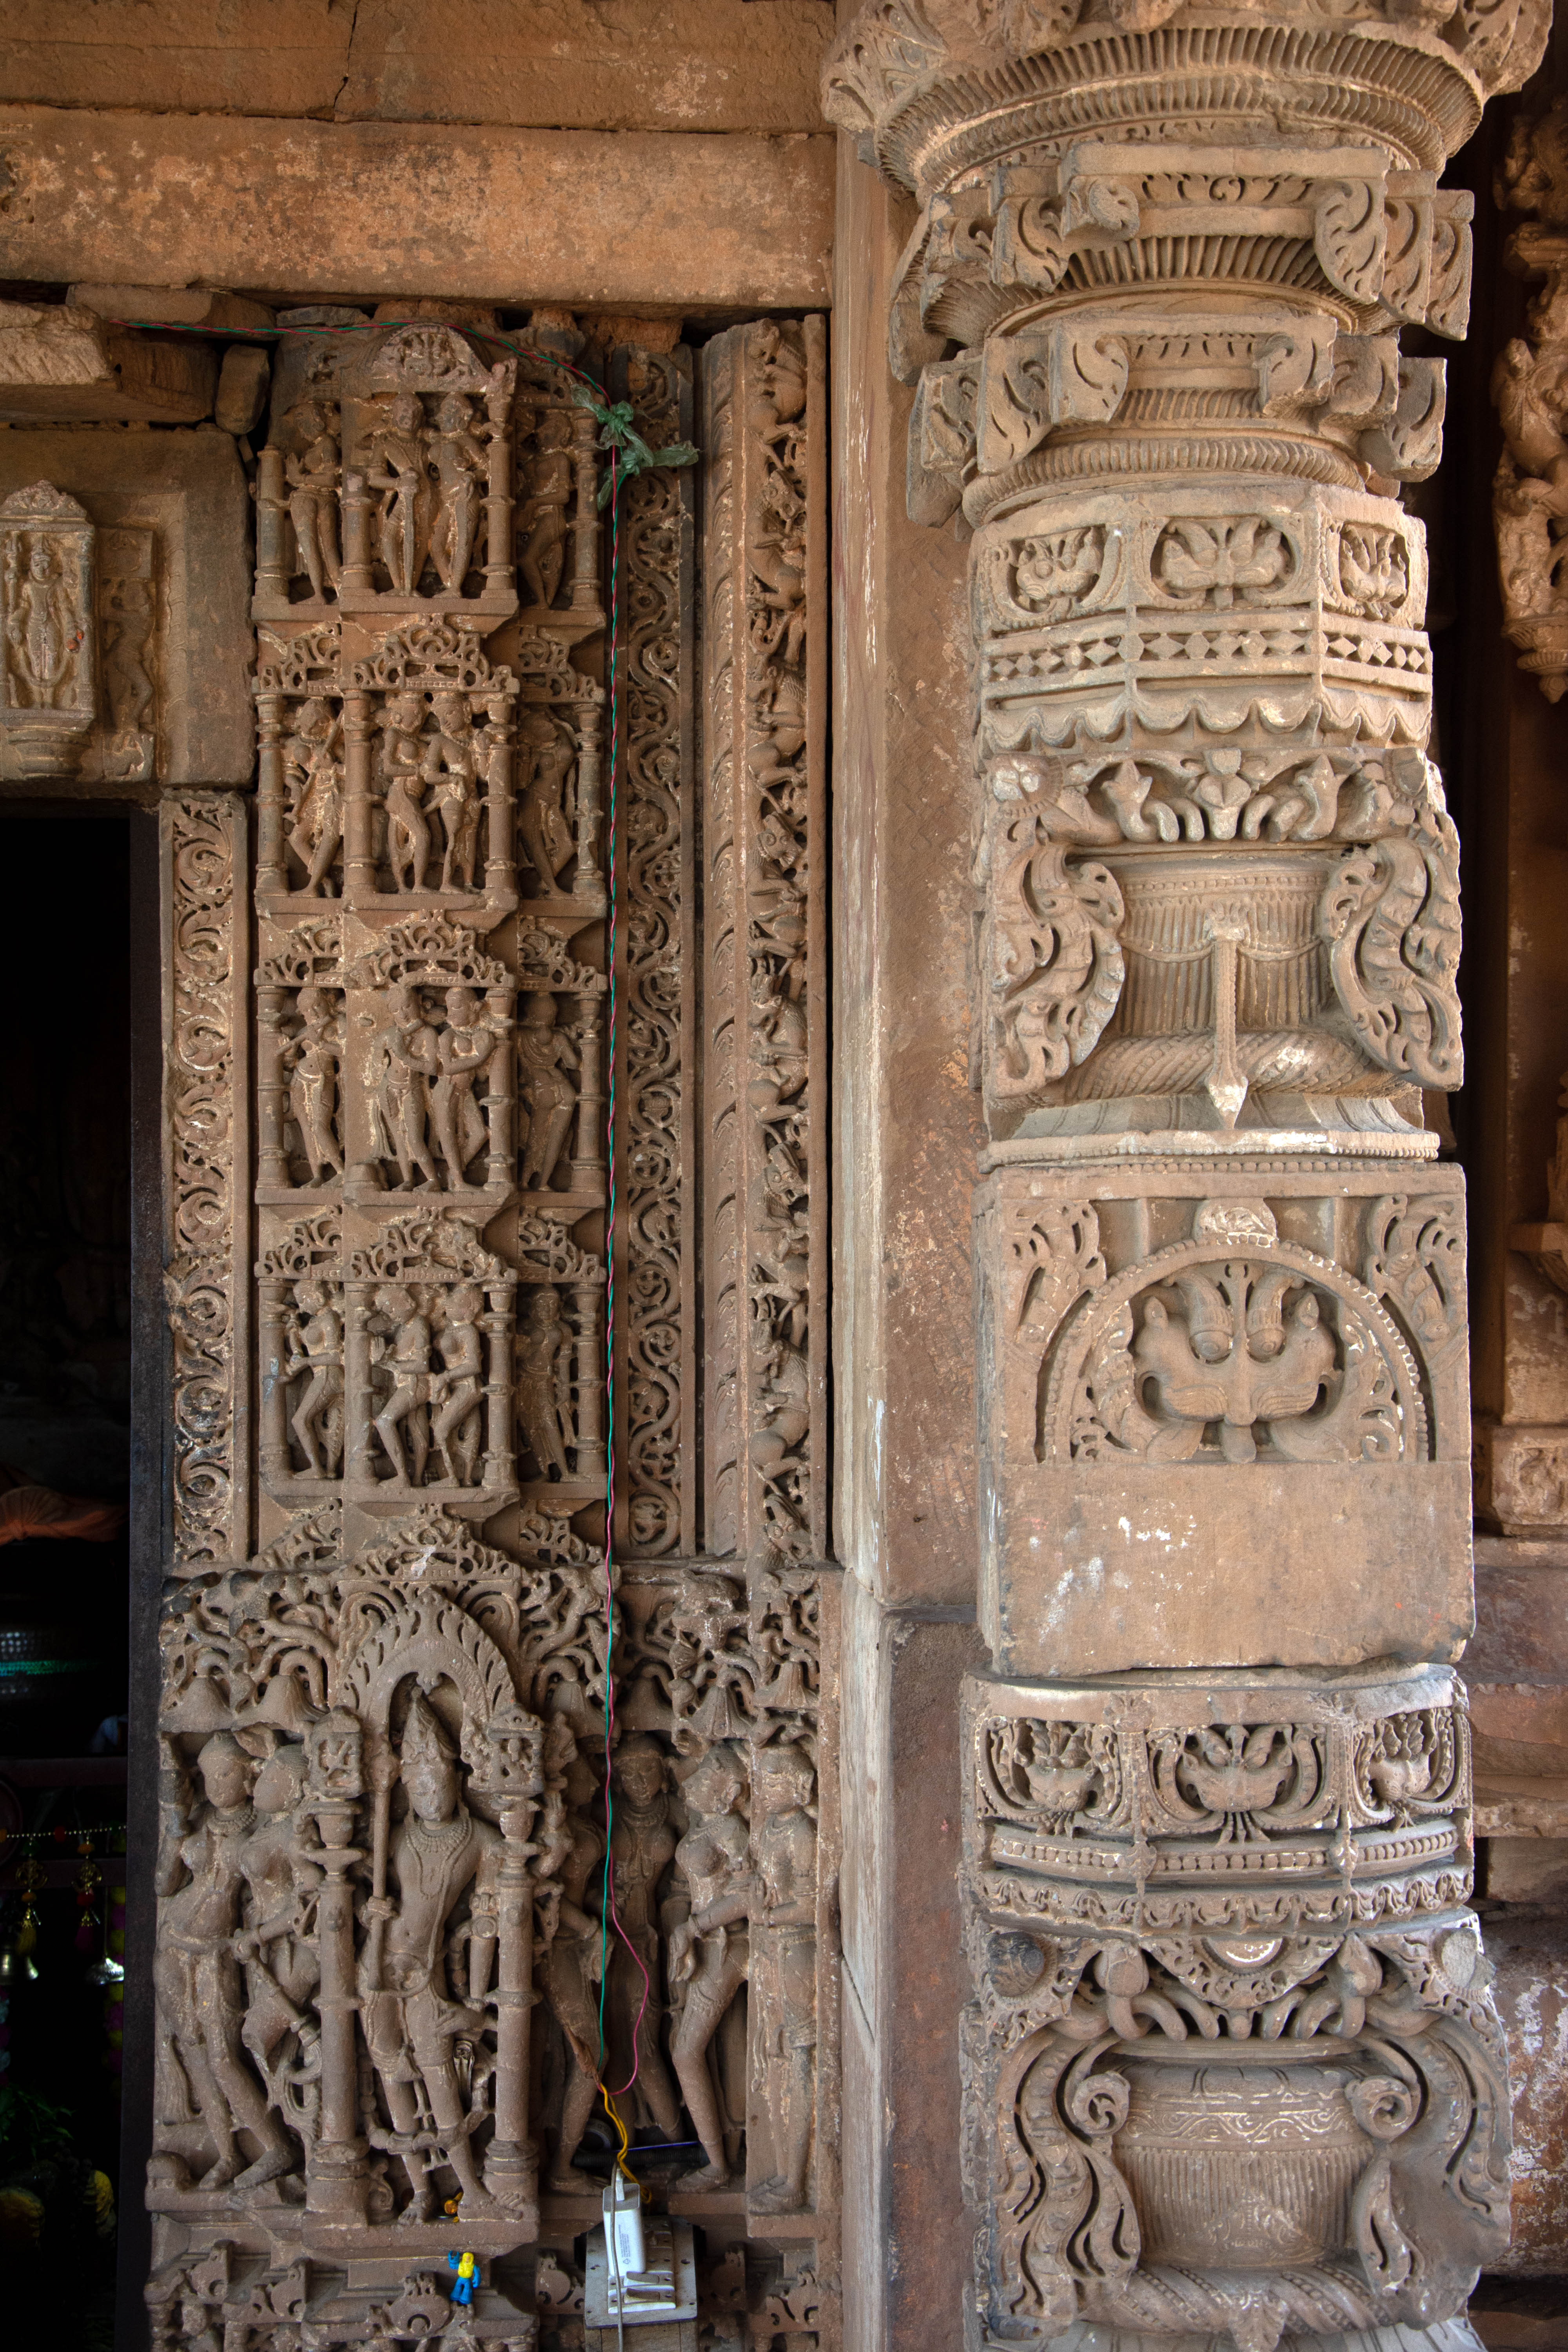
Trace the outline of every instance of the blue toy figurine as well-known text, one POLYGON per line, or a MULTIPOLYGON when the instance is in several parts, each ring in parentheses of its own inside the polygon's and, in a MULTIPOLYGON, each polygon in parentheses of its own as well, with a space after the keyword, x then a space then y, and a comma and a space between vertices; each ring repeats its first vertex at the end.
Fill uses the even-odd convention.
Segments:
POLYGON ((449 2251, 447 2256, 448 2266, 457 2275, 450 2291, 451 2304, 467 2306, 472 2304, 478 2281, 478 2259, 471 2251, 449 2251))

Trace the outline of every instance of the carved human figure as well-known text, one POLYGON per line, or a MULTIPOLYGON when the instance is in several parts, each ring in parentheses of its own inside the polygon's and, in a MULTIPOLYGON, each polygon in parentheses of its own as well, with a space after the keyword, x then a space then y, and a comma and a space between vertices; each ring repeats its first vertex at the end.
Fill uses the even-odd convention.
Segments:
POLYGON ((147 663, 153 622, 153 583, 146 578, 110 577, 101 583, 104 689, 112 730, 117 739, 125 741, 145 730, 155 691, 147 663))
POLYGON ((571 423, 564 410, 548 409, 540 414, 527 495, 521 520, 524 535, 519 547, 518 568, 533 605, 552 607, 559 592, 564 563, 565 542, 570 527, 567 518, 572 488, 571 423))
POLYGON ((768 1418, 749 1442, 750 1459, 765 1484, 776 1488, 792 1465, 795 1453, 810 1428, 809 1365, 801 1349, 781 1339, 763 1353, 759 1367, 761 1381, 757 1398, 768 1418))
POLYGON ((467 700, 461 694, 442 692, 433 697, 434 732, 425 740, 420 782, 429 789, 426 810, 440 817, 445 839, 440 889, 473 888, 479 817, 476 759, 467 700))
POLYGON ((611 1783, 615 1796, 611 1837, 617 1935, 610 1945, 605 1996, 608 2037, 621 2064, 623 2079, 634 2074, 642 2108, 669 2140, 679 2136, 679 2106, 659 2045, 662 2011, 658 1918, 659 1888, 674 1855, 677 1839, 669 1822, 665 1757, 651 1738, 636 1734, 623 1740, 615 1756, 611 1783))
POLYGON ((539 1471, 551 1480, 562 1480, 568 1473, 563 1437, 563 1405, 560 1360, 571 1336, 561 1312, 559 1297, 553 1287, 543 1285, 534 1290, 527 1319, 516 1341, 516 1391, 518 1419, 539 1471))
POLYGON ((763 1120, 779 1117, 807 1083, 809 1066, 806 1014, 803 1004, 786 996, 762 996, 759 991, 759 1021, 752 1034, 751 1048, 754 1059, 762 1066, 762 1074, 748 1084, 746 1099, 763 1120))
POLYGON ((596 2105, 601 2068, 597 1994, 605 1937, 604 1921, 589 1907, 591 1886, 604 1856, 604 1837, 588 1812, 598 1793, 598 1780, 574 1744, 564 1777, 564 1800, 558 1831, 537 1864, 542 1947, 538 1965, 543 1992, 566 2042, 571 2067, 547 2189, 556 2194, 582 2194, 586 2179, 572 2161, 596 2105))
POLYGON ((290 1382, 303 1378, 305 1384, 290 1417, 290 1425, 307 1463, 301 1476, 336 1478, 342 1464, 344 1423, 343 1327, 336 1292, 324 1282, 309 1280, 296 1282, 294 1295, 300 1315, 294 1318, 289 1349, 283 1365, 283 1378, 290 1382))
POLYGON ((806 542, 805 516, 788 486, 776 476, 764 487, 763 497, 776 516, 776 529, 758 532, 749 551, 752 569, 752 640, 758 653, 778 657, 788 670, 801 667, 808 620, 805 605, 806 542))
POLYGON ((741 1752, 730 1742, 714 1746, 682 1785, 681 1793, 695 1820, 675 1850, 675 1868, 689 1892, 690 1916, 672 1927, 668 1940, 668 1974, 672 2004, 679 2002, 670 2046, 677 2077, 708 2161, 706 2166, 686 2176, 683 2189, 723 2188, 730 2179, 721 2122, 708 2056, 709 2047, 749 1971, 749 1944, 745 1927, 753 1897, 749 1832, 742 1813, 749 1780, 741 1752))
POLYGON ((323 1877, 305 1802, 307 1759, 303 1747, 285 1744, 260 1766, 254 1786, 255 1827, 240 1851, 240 1866, 247 1890, 247 1924, 234 1944, 237 1957, 245 1964, 247 1997, 242 2039, 261 2074, 273 2106, 305 2123, 311 2111, 310 2086, 319 2074, 319 2027, 308 2007, 320 1977, 315 1937, 315 1898, 323 1877))
POLYGON ((40 535, 28 545, 25 569, 10 588, 10 608, 6 623, 17 706, 39 709, 62 708, 86 634, 87 615, 79 609, 77 591, 62 571, 55 549, 40 535))
POLYGON ((751 1292, 754 1300, 772 1299, 778 1309, 773 1319, 775 1330, 796 1351, 805 1348, 808 1327, 810 1217, 805 1209, 788 1211, 777 1203, 773 1213, 759 1225, 754 1242, 755 1267, 751 1292))
POLYGON ((408 597, 416 590, 429 552, 433 488, 428 474, 423 404, 417 395, 407 392, 384 396, 370 437, 366 481, 383 492, 378 526, 380 553, 394 592, 408 597))
POLYGON ((752 2047, 755 2082, 771 2116, 776 2173, 748 2197, 749 2207, 764 2213, 797 2212, 805 2206, 812 2130, 816 2032, 816 1826, 814 1804, 816 1775, 809 1758, 796 1746, 759 1748, 752 1761, 752 1862, 757 1885, 751 1915, 752 2047))
POLYGON ((296 2168, 297 2154, 257 2080, 243 2045, 246 2003, 237 1944, 246 1888, 244 1855, 257 1819, 249 1800, 255 1764, 231 1732, 218 1731, 205 1742, 196 1761, 205 1804, 195 1807, 188 1778, 173 1742, 165 1739, 157 1881, 161 1906, 153 1969, 160 2019, 216 2148, 215 2159, 198 2184, 205 2189, 231 2188, 239 2195, 296 2168), (243 2135, 256 2149, 248 2163, 237 2142, 243 2135))
POLYGON ((333 404, 307 400, 296 404, 285 420, 286 428, 300 446, 284 457, 289 509, 300 565, 307 572, 313 595, 319 599, 338 586, 342 566, 339 530, 339 498, 341 480, 341 454, 337 410, 333 404))
POLYGON ((483 1150, 488 1137, 485 1118, 473 1098, 474 1079, 488 1063, 499 1042, 495 1030, 477 1017, 480 1008, 474 992, 459 984, 445 992, 446 1024, 436 1034, 437 1069, 428 1085, 429 1108, 436 1143, 447 1168, 447 1191, 483 1190, 483 1184, 469 1185, 464 1172, 468 1163, 483 1150))
POLYGON ((488 470, 484 442, 474 427, 472 404, 465 394, 448 392, 437 403, 435 428, 428 437, 436 470, 436 509, 431 532, 431 553, 444 589, 454 593, 460 591, 472 562, 479 506, 488 470))
POLYGON ((556 1026, 558 1010, 555 997, 546 991, 527 994, 517 1033, 517 1050, 521 1071, 519 1097, 530 1115, 519 1182, 523 1190, 547 1187, 564 1144, 578 1099, 577 1088, 562 1067, 581 1069, 583 1057, 571 1037, 556 1026))
POLYGON ((344 1027, 331 999, 321 988, 309 984, 300 988, 295 1004, 303 1027, 284 1047, 283 1062, 289 1074, 289 1110, 310 1169, 310 1183, 318 1186, 344 1172, 344 1161, 338 1137, 337 1121, 339 1071, 344 1045, 344 1027))
POLYGON ((392 1469, 391 1487, 399 1490, 422 1485, 429 1449, 428 1407, 442 1378, 430 1372, 432 1333, 429 1317, 412 1289, 400 1285, 383 1285, 374 1294, 374 1311, 387 1328, 373 1337, 373 1360, 390 1380, 390 1394, 373 1423, 392 1469))
POLYGON ((575 853, 574 796, 569 786, 577 753, 568 730, 546 712, 534 709, 521 719, 517 733, 523 782, 518 828, 526 854, 537 875, 542 897, 564 896, 559 887, 560 877, 575 853))
POLYGON ((423 731, 426 716, 423 695, 412 691, 390 697, 382 722, 382 769, 385 780, 384 810, 387 830, 387 859, 397 891, 411 892, 424 889, 430 851, 430 827, 423 802, 425 783, 423 731))
POLYGON ((436 1341, 442 1366, 443 1391, 432 1417, 431 1436, 448 1481, 463 1486, 474 1486, 481 1434, 480 1408, 484 1389, 483 1347, 479 1320, 484 1306, 483 1293, 477 1286, 462 1285, 448 1291, 441 1304, 436 1341))
POLYGON ((317 697, 303 701, 281 751, 292 814, 287 845, 307 874, 300 896, 333 896, 331 869, 342 840, 342 770, 339 758, 340 723, 328 704, 317 697))
POLYGON ((495 2206, 480 2184, 468 2132, 468 2112, 457 2062, 459 2042, 472 2050, 488 2024, 483 2007, 496 1946, 498 1874, 504 1843, 497 1831, 470 1813, 464 1803, 456 1752, 439 1719, 422 1695, 411 1699, 400 1745, 400 1774, 407 1812, 391 1832, 386 1862, 390 1892, 363 1905, 367 1933, 360 1997, 365 2038, 413 2197, 402 2218, 412 2224, 438 2218, 432 2170, 443 2161, 458 2178, 466 2212, 492 2212, 495 2206), (467 1999, 448 1988, 445 1951, 451 1916, 460 1895, 471 1888, 467 1999))
POLYGON ((406 983, 394 983, 387 991, 388 1024, 373 1038, 368 1062, 374 1153, 380 1160, 395 1160, 399 1172, 397 1190, 415 1190, 415 1170, 421 1171, 421 1189, 439 1189, 438 1174, 426 1140, 429 1087, 440 1069, 437 1031, 425 1021, 417 990, 406 983))

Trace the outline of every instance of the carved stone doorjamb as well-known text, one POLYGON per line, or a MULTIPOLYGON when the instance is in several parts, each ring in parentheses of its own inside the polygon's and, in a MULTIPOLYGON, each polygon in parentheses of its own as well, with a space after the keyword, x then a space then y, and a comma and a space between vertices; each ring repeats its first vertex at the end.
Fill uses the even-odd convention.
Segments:
POLYGON ((964 2165, 981 2230, 972 2346, 1222 2339, 1248 2351, 1401 2325, 1457 2347, 1468 2286, 1508 2233, 1506 2074, 1473 1914, 1468 1749, 1448 1674, 1472 1625, 1462 1185, 1421 1120, 1420 1091, 1459 1084, 1458 841, 1432 762, 1424 533, 1396 495, 1439 462, 1444 363, 1399 354, 1402 325, 1462 336, 1468 302, 1469 198, 1436 182, 1492 92, 1520 86, 1541 55, 1545 10, 1462 8, 1420 23, 1362 4, 1329 21, 1305 13, 879 0, 847 25, 826 75, 828 113, 921 208, 890 300, 889 363, 915 390, 908 462, 910 518, 971 525, 976 942, 972 1056, 989 1129, 976 1207, 982 1623, 994 1662, 969 1687, 964 1895, 975 1997, 964 2024, 964 2165))

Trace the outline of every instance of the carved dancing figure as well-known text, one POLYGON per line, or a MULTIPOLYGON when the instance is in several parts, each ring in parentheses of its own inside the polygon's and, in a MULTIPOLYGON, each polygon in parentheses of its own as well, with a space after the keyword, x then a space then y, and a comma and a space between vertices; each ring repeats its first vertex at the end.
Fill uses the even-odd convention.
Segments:
POLYGON ((570 896, 559 888, 560 877, 575 854, 574 795, 569 788, 577 751, 568 731, 545 712, 533 710, 521 723, 518 735, 525 773, 518 830, 527 855, 537 874, 542 897, 570 896))
POLYGON ((374 1308, 390 1328, 390 1347, 384 1335, 373 1342, 373 1359, 390 1377, 392 1393, 373 1423, 393 1471, 390 1487, 399 1491, 422 1485, 429 1449, 428 1407, 434 1391, 443 1384, 443 1375, 432 1375, 430 1369, 432 1333, 429 1318, 412 1290, 400 1285, 384 1285, 374 1293, 374 1308), (408 1454, 404 1453, 404 1424, 407 1423, 408 1454))
POLYGON ((308 1373, 308 1383, 290 1417, 290 1425, 308 1464, 300 1476, 335 1478, 339 1475, 342 1454, 344 1420, 343 1324, 332 1290, 324 1282, 305 1280, 295 1284, 295 1300, 307 1319, 294 1327, 296 1335, 283 1366, 283 1378, 289 1382, 308 1373))
POLYGON ((283 762, 294 813, 287 844, 308 875, 299 896, 333 896, 330 869, 342 842, 342 769, 336 755, 340 736, 340 723, 324 699, 310 698, 300 706, 293 730, 283 746, 283 762))
POLYGON ((430 850, 430 828, 423 804, 425 775, 422 734, 426 713, 423 696, 416 691, 391 697, 384 718, 382 761, 385 780, 384 810, 387 827, 387 860, 398 892, 423 890, 430 850))
POLYGON ((426 741, 420 774, 422 783, 432 786, 427 808, 440 816, 445 839, 440 888, 445 892, 456 887, 470 890, 474 886, 479 816, 476 761, 466 698, 459 693, 438 693, 432 700, 437 731, 426 741))
POLYGON ((437 474, 436 511, 431 532, 431 553, 443 586, 450 594, 460 592, 472 562, 479 498, 488 472, 484 442, 473 426, 471 401, 462 394, 447 393, 438 402, 434 430, 429 437, 437 474))
POLYGON ((731 2178, 708 2049, 749 1972, 749 1944, 745 1927, 752 1898, 749 1832, 742 1813, 749 1779, 740 1752, 731 1742, 713 1747, 682 1785, 681 1793, 695 1820, 675 1850, 675 1867, 689 1891, 690 1916, 672 1927, 668 1941, 668 1972, 672 2001, 680 2002, 670 2045, 677 2078, 708 2160, 706 2166, 684 2177, 682 2189, 724 2188, 731 2178))
POLYGON ((605 1999, 608 2034, 619 2054, 624 2074, 634 2076, 642 2108, 668 2140, 679 2137, 679 2107, 659 2048, 661 2018, 658 1889, 673 1858, 678 1839, 669 1822, 665 1757, 652 1739, 637 1733, 623 1740, 615 1756, 612 1780, 616 1800, 611 1833, 616 1919, 620 1932, 610 1945, 605 1999))
POLYGON ((558 1007, 554 996, 546 991, 528 993, 516 1039, 521 1072, 519 1094, 529 1113, 529 1129, 519 1181, 521 1190, 546 1187, 563 1150, 578 1099, 577 1088, 560 1066, 581 1070, 582 1055, 571 1038, 556 1026, 558 1007))
POLYGON ((382 561, 390 577, 393 593, 407 596, 416 593, 428 556, 433 491, 428 474, 423 404, 416 394, 405 392, 387 396, 380 403, 381 415, 371 435, 366 480, 384 493, 379 520, 379 543, 382 561))
POLYGON ((750 1440, 749 1456, 764 1484, 777 1492, 789 1470, 795 1466, 795 1450, 810 1430, 809 1367, 802 1349, 781 1339, 764 1352, 761 1363, 762 1381, 758 1400, 768 1414, 767 1422, 750 1440))
POLYGON ((565 411, 548 408, 540 415, 528 497, 520 520, 527 534, 520 548, 517 567, 535 607, 552 607, 560 588, 564 564, 565 542, 570 528, 567 517, 572 487, 571 422, 565 411))
POLYGON ((25 573, 11 583, 11 609, 5 630, 14 653, 13 673, 20 688, 18 706, 43 709, 60 709, 87 633, 87 614, 80 610, 73 586, 58 569, 55 551, 44 538, 35 538, 28 549, 25 573))
POLYGON ((437 1035, 437 1070, 428 1086, 429 1107, 437 1146, 447 1166, 447 1191, 483 1190, 483 1184, 470 1185, 464 1175, 467 1166, 484 1148, 487 1139, 486 1120, 473 1098, 473 1081, 488 1063, 499 1042, 495 1030, 475 1018, 480 1007, 472 990, 456 985, 445 992, 446 1024, 437 1035))
POLYGON ((432 2172, 443 2163, 457 2176, 466 2213, 496 2210, 479 2178, 469 2136, 472 2122, 457 2061, 460 2043, 471 2053, 489 2022, 483 2008, 496 1946, 501 1835, 465 1807, 455 1748, 434 1710, 417 1692, 409 1706, 401 1742, 400 1774, 409 1810, 391 1832, 387 1875, 396 1894, 366 1898, 363 1914, 370 1932, 362 1963, 361 2010, 366 2041, 393 2129, 393 2149, 405 2168, 413 2198, 402 2219, 412 2224, 440 2218, 432 2172), (471 1887, 468 1999, 453 1998, 447 1980, 445 1951, 451 1916, 459 1897, 471 1887))
POLYGON ((560 1356, 571 1335, 561 1315, 559 1297, 552 1286, 543 1286, 534 1290, 527 1322, 518 1336, 516 1345, 516 1392, 518 1418, 539 1470, 552 1481, 565 1478, 568 1470, 563 1444, 560 1356))
POLYGON ((416 1167, 422 1172, 421 1189, 439 1189, 439 1177, 426 1140, 429 1083, 440 1071, 437 1033, 424 1019, 418 992, 408 983, 395 983, 387 990, 389 1024, 374 1038, 368 1061, 374 1153, 378 1160, 395 1160, 399 1171, 398 1190, 413 1191, 416 1167))
POLYGON ((432 1419, 431 1435, 447 1480, 463 1487, 475 1486, 480 1435, 480 1405, 484 1391, 482 1339, 479 1320, 484 1306, 483 1293, 477 1286, 464 1285, 450 1291, 444 1300, 437 1342, 443 1364, 444 1395, 432 1419))
POLYGON ((752 2034, 754 2086, 766 2103, 772 2121, 776 2173, 748 2197, 748 2207, 762 2213, 786 2214, 804 2210, 812 2132, 816 2031, 816 1824, 813 1802, 816 1778, 809 1758, 795 1746, 757 1748, 752 1762, 752 1862, 757 1882, 752 1921, 751 1981, 755 2006, 752 2034))
POLYGON ((220 1730, 205 1743, 196 1762, 206 1803, 195 1811, 189 1780, 174 1743, 167 1738, 160 1793, 162 1822, 156 1890, 162 1903, 153 1966, 160 2017, 217 2152, 198 2186, 206 2190, 231 2188, 239 2195, 297 2168, 297 2155, 254 2074, 243 2045, 246 2008, 237 1942, 246 1884, 242 1857, 257 1819, 249 1801, 254 1763, 232 1733, 220 1730), (258 2151, 248 2164, 236 2141, 246 2135, 258 2151))
POLYGON ((604 1854, 604 1838, 587 1812, 598 1794, 598 1780, 574 1744, 565 1779, 565 1799, 558 1835, 538 1863, 542 1945, 538 1970, 545 1996, 565 2040, 573 2068, 563 2100, 554 2157, 544 2186, 553 2194, 583 2194, 587 2179, 572 2162, 597 2105, 600 2071, 597 1987, 601 1971, 604 1929, 600 1917, 588 1907, 589 1890, 604 1854))
POLYGON ((300 567, 307 572, 314 597, 323 599, 328 587, 337 590, 342 569, 338 505, 341 478, 341 455, 337 413, 334 405, 304 400, 289 412, 285 425, 301 446, 285 457, 285 477, 289 490, 288 507, 300 567))
POLYGON ((345 1171, 337 1133, 338 1078, 344 1041, 343 1026, 324 990, 308 983, 298 991, 297 1009, 303 1024, 300 1034, 288 1042, 283 1058, 289 1072, 289 1111, 310 1165, 311 1185, 319 1185, 345 1171))

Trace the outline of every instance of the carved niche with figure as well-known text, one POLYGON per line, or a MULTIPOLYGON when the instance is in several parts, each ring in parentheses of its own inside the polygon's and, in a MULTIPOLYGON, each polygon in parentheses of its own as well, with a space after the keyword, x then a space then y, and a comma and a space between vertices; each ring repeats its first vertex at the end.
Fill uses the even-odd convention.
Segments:
MULTIPOLYGON (((543 356, 503 355, 479 333, 417 322, 279 356, 258 495, 255 835, 241 795, 192 794, 163 812, 170 976, 165 1101, 175 1440, 173 1570, 164 1614, 153 2330, 156 2346, 303 2352, 431 2337, 512 2347, 584 2340, 576 2241, 594 2223, 612 2141, 600 2084, 615 2089, 640 2170, 704 2226, 703 2314, 713 2341, 818 2340, 837 2295, 834 1633, 820 1463, 822 1102, 822 335, 775 324, 718 338, 706 368, 720 474, 747 487, 707 554, 706 592, 735 624, 709 709, 743 685, 739 756, 699 786, 693 492, 676 470, 639 475, 621 495, 618 1126, 609 1165, 605 621, 594 421, 543 356), (717 1137, 699 1134, 701 1023, 737 1037, 717 1137), (617 1191, 615 1425, 605 1382, 610 1178, 617 1191), (711 1354, 737 1406, 709 1440, 697 1391, 711 1354), (471 2309, 448 2299, 455 2242, 480 2264, 471 2309)), ((605 383, 655 448, 691 435, 691 359, 617 350, 605 383)))

